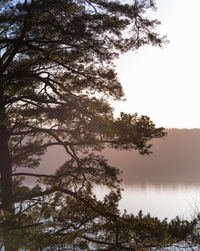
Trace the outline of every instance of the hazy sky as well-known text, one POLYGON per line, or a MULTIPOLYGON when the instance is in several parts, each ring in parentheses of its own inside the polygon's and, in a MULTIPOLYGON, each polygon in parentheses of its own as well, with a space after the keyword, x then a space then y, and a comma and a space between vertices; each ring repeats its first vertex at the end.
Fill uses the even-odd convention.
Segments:
POLYGON ((141 48, 136 52, 131 52, 121 56, 117 63, 117 71, 119 74, 119 78, 124 88, 127 101, 115 105, 117 114, 121 111, 148 115, 154 122, 158 126, 184 128, 200 128, 200 63, 200 17, 199 13, 200 7, 200 0, 156 0, 158 9, 154 14, 162 23, 158 29, 161 34, 166 34, 171 42, 162 48, 148 46, 141 48))

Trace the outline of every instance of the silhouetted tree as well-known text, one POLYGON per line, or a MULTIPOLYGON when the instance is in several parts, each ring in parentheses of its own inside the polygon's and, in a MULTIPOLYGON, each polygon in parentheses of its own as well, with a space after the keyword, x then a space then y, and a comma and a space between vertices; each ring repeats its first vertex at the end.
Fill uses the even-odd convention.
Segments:
MULTIPOLYGON (((163 128, 156 128, 147 116, 140 117, 122 113, 120 118, 115 119, 108 100, 112 98, 119 101, 123 96, 123 91, 114 69, 113 61, 120 53, 136 49, 146 44, 161 45, 165 39, 155 32, 155 28, 159 22, 145 17, 146 10, 155 8, 153 1, 134 0, 132 4, 126 4, 120 1, 96 0, 28 0, 21 1, 2 0, 0 4, 0 118, 0 136, 1 214, 2 243, 6 246, 6 251, 16 250, 20 247, 31 247, 35 243, 42 246, 33 250, 53 245, 54 241, 59 249, 59 243, 57 237, 63 234, 65 237, 60 239, 60 246, 64 243, 72 243, 75 249, 90 241, 90 237, 84 233, 90 230, 84 224, 93 225, 94 232, 100 216, 103 220, 118 224, 117 205, 109 206, 107 201, 97 201, 92 192, 92 187, 96 184, 108 186, 112 191, 109 196, 118 196, 119 192, 118 177, 119 170, 108 165, 105 159, 98 153, 106 146, 118 149, 137 149, 142 154, 149 154, 151 145, 147 143, 150 139, 165 136, 163 128), (57 171, 54 175, 15 172, 19 167, 36 168, 39 164, 40 157, 44 154, 47 148, 54 145, 63 146, 68 157, 66 162, 57 171), (28 176, 39 177, 41 184, 31 188, 23 186, 17 176, 28 176), (45 236, 41 242, 41 235, 48 236, 47 242, 45 236), (65 228, 70 234, 64 235, 65 228), (78 233, 84 227, 83 234, 78 233), (62 222, 62 229, 58 229, 62 222), (61 214, 67 214, 60 218, 61 214), (40 241, 36 240, 40 235, 40 241)), ((107 235, 107 241, 112 243, 112 239, 107 235)), ((118 247, 118 237, 116 237, 116 251, 118 247)))

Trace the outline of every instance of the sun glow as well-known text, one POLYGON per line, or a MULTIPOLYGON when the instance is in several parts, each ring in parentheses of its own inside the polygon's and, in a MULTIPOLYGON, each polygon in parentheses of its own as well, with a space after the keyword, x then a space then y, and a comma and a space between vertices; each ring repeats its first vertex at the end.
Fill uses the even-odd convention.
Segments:
POLYGON ((200 42, 200 31, 199 29, 200 17, 198 12, 200 8, 200 2, 197 0, 193 0, 189 3, 185 0, 173 0, 165 1, 159 0, 157 3, 158 10, 154 14, 162 23, 159 28, 160 33, 168 36, 169 43, 160 48, 148 46, 140 48, 138 52, 130 52, 120 57, 116 62, 119 78, 124 88, 126 98, 126 102, 115 103, 115 114, 118 115, 120 111, 131 113, 139 112, 138 113, 150 116, 157 126, 184 128, 200 128, 200 118, 199 113, 200 101, 199 97, 200 89, 200 75, 199 66, 200 50, 199 46, 200 42))

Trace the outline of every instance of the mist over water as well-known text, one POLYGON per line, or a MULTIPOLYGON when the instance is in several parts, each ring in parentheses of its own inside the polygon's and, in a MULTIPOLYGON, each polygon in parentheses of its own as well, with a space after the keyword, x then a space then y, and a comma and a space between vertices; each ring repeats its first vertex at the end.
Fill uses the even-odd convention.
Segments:
MULTIPOLYGON (((194 212, 200 204, 200 129, 180 129, 170 129, 165 139, 156 139, 151 142, 153 145, 152 149, 153 153, 147 156, 142 156, 136 151, 119 151, 111 149, 105 149, 102 154, 108 159, 110 164, 118 168, 122 171, 121 177, 123 181, 121 183, 124 188, 122 195, 122 200, 120 203, 120 208, 122 211, 126 208, 129 213, 137 214, 140 209, 145 213, 150 213, 161 218, 172 218, 176 216, 191 217, 194 212)), ((42 159, 40 167, 35 170, 29 170, 35 173, 53 174, 57 168, 63 164, 66 159, 66 155, 62 147, 51 147, 42 159)), ((98 188, 97 193, 101 196, 106 192, 104 188, 98 188)), ((27 178, 27 184, 33 183, 33 179, 27 178)))
POLYGON ((123 171, 122 175, 123 183, 130 186, 138 186, 145 187, 149 185, 159 187, 196 186, 200 186, 200 130, 196 129, 191 130, 183 129, 181 130, 173 129, 168 131, 168 135, 163 139, 156 139, 152 141, 153 146, 152 149, 153 153, 147 156, 141 156, 135 151, 125 151, 119 152, 108 149, 104 152, 106 157, 109 159, 111 164, 118 167, 123 171))
POLYGON ((111 164, 120 168, 123 172, 121 176, 123 180, 122 182, 124 189, 120 206, 122 210, 126 208, 128 212, 132 212, 136 215, 141 208, 144 213, 149 213, 160 218, 173 218, 178 215, 184 218, 191 218, 198 211, 200 211, 200 129, 194 129, 190 130, 186 129, 179 130, 177 129, 168 130, 168 134, 165 139, 157 139, 152 141, 153 146, 152 149, 153 153, 148 156, 141 156, 136 151, 128 152, 119 152, 107 149, 105 152, 106 157, 109 159, 111 164))

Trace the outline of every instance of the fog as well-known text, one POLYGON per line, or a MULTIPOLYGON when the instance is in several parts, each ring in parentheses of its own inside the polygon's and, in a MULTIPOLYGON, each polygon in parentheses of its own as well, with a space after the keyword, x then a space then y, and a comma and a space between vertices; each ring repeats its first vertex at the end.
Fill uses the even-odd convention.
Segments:
MULTIPOLYGON (((133 186, 184 186, 196 186, 200 185, 200 129, 170 129, 167 136, 163 139, 156 139, 151 142, 153 145, 152 149, 153 153, 147 156, 142 156, 136 151, 119 151, 107 148, 103 152, 104 156, 108 159, 110 164, 118 168, 122 171, 121 177, 124 185, 133 186)), ((50 147, 46 154, 43 157, 39 168, 27 171, 37 173, 53 174, 57 168, 65 162, 66 156, 64 149, 61 147, 55 146, 57 147, 50 147)), ((30 182, 29 178, 27 182, 30 182)))
POLYGON ((150 185, 160 186, 158 185, 175 186, 182 185, 189 186, 200 185, 200 129, 195 129, 191 130, 185 129, 177 130, 179 129, 168 130, 168 135, 163 139, 156 139, 152 141, 153 146, 152 149, 153 153, 147 156, 143 156, 135 151, 122 151, 120 152, 106 149, 105 156, 109 159, 111 164, 118 167, 123 171, 122 175, 123 183, 130 185, 139 185, 143 186, 150 185))

